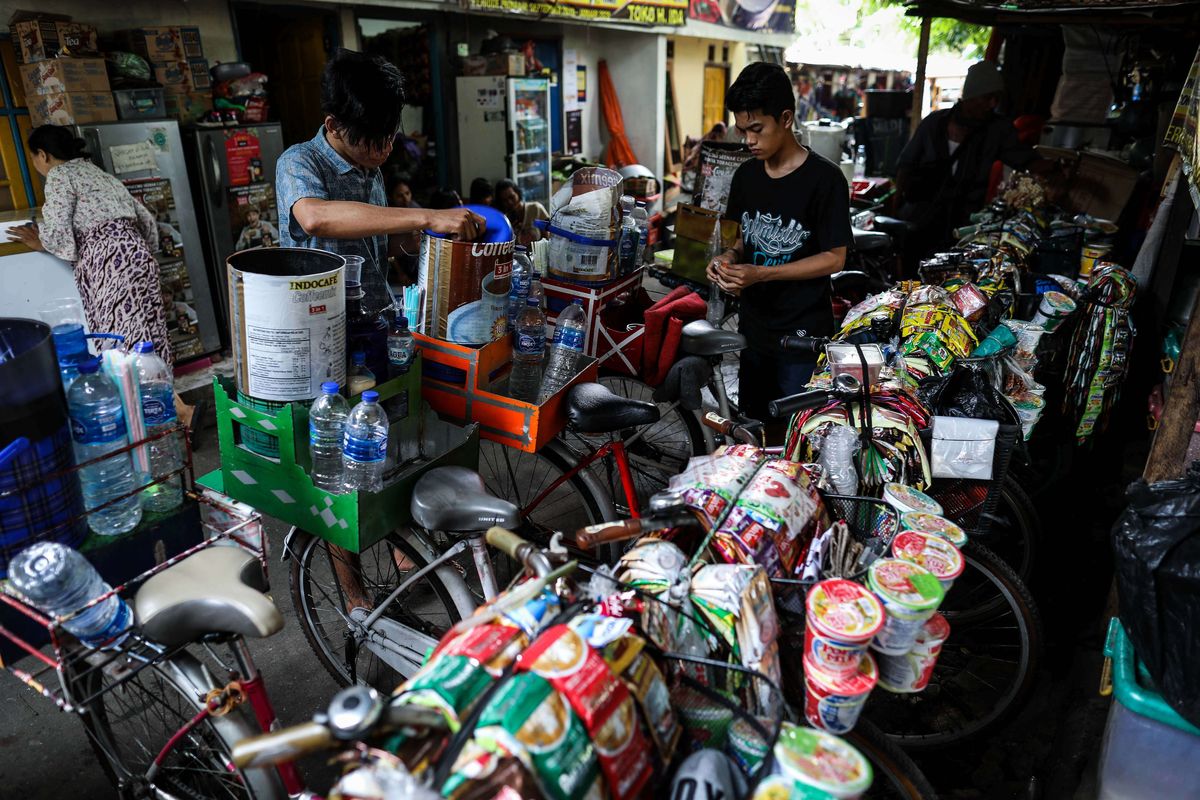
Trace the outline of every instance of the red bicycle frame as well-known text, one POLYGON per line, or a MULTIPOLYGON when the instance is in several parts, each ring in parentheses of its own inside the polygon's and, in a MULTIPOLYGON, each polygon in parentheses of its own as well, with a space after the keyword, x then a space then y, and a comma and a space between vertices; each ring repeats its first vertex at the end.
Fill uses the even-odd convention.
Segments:
POLYGON ((613 440, 605 443, 585 456, 572 468, 557 478, 532 501, 520 510, 522 516, 526 516, 557 488, 589 467, 611 454, 615 460, 630 518, 640 518, 640 510, 629 464, 628 456, 623 440, 613 440))

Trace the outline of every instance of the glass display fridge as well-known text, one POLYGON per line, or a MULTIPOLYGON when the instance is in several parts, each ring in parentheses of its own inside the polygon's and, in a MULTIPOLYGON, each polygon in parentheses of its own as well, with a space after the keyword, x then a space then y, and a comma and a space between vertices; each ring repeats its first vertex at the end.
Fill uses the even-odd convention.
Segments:
POLYGON ((526 202, 539 202, 549 207, 551 189, 550 87, 548 79, 495 76, 478 76, 457 78, 457 97, 461 180, 466 188, 474 178, 481 177, 493 181, 508 176, 519 184, 526 202))

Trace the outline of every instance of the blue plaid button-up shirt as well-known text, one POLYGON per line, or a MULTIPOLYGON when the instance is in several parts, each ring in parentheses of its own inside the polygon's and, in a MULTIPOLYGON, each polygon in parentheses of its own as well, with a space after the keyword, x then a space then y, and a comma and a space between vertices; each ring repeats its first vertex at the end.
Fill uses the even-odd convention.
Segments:
POLYGON ((349 163, 327 142, 323 125, 312 139, 288 148, 279 159, 276 172, 276 187, 281 242, 284 247, 305 247, 319 249, 343 255, 358 255, 364 258, 362 283, 365 295, 363 304, 368 313, 376 313, 391 304, 391 297, 386 283, 387 261, 387 236, 383 235, 353 239, 335 239, 312 236, 301 227, 291 214, 294 203, 305 198, 339 201, 355 201, 380 206, 387 206, 384 182, 380 169, 364 170, 349 163))

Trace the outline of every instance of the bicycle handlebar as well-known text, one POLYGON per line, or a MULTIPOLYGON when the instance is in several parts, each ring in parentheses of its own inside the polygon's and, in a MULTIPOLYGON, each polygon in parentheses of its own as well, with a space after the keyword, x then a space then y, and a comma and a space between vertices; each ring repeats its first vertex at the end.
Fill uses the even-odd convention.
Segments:
POLYGON ((836 397, 834 393, 825 389, 818 389, 792 395, 768 402, 768 413, 774 418, 780 418, 792 415, 800 411, 818 408, 836 397))
POLYGON ((494 525, 486 533, 486 540, 488 544, 504 553, 515 560, 522 560, 519 552, 522 545, 530 544, 516 533, 494 525))
POLYGON ((640 518, 618 521, 599 523, 578 530, 575 535, 576 545, 582 549, 588 549, 600 545, 632 539, 643 534, 687 525, 695 522, 695 517, 691 509, 678 507, 652 513, 640 518))
POLYGON ((707 412, 701 420, 704 425, 723 435, 729 436, 740 443, 755 445, 761 444, 754 432, 761 431, 762 424, 753 420, 747 420, 744 424, 740 424, 736 421, 722 417, 714 412, 707 412))
POLYGON ((819 353, 830 341, 828 337, 815 337, 791 335, 786 335, 780 338, 779 346, 785 351, 809 353, 815 354, 819 353))

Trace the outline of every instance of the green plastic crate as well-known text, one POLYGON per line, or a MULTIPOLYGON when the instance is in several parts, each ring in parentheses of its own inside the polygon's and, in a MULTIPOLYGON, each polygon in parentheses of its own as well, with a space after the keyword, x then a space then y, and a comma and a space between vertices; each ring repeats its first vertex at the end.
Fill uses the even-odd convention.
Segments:
POLYGON ((399 477, 386 476, 387 486, 379 493, 358 492, 336 495, 315 487, 309 474, 308 408, 298 403, 289 404, 272 415, 238 402, 233 379, 215 378, 214 391, 221 461, 220 474, 210 473, 198 481, 260 511, 349 550, 359 553, 396 529, 409 523, 411 492, 419 476, 438 466, 458 465, 474 469, 478 467, 478 426, 459 427, 443 421, 422 404, 420 390, 420 363, 418 359, 409 373, 375 387, 383 404, 407 391, 411 412, 406 420, 393 421, 389 431, 394 440, 421 436, 423 459, 404 467, 399 477), (279 442, 279 459, 272 458, 250 451, 242 442, 243 430, 276 437, 279 442))

